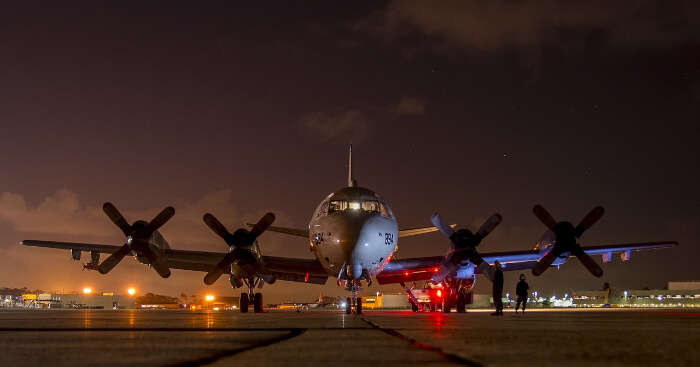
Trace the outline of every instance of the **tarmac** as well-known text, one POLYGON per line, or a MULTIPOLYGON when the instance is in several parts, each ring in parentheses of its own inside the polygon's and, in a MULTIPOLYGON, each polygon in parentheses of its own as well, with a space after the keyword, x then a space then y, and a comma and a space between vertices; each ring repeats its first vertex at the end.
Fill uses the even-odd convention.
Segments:
POLYGON ((490 316, 488 312, 472 312, 458 314, 367 311, 362 315, 348 315, 335 311, 270 311, 260 314, 224 311, 68 310, 18 310, 0 311, 0 365, 5 366, 204 366, 312 366, 345 364, 371 366, 379 365, 424 366, 440 365, 501 366, 700 366, 700 310, 686 309, 610 310, 533 311, 521 316, 507 311, 503 317, 490 316))

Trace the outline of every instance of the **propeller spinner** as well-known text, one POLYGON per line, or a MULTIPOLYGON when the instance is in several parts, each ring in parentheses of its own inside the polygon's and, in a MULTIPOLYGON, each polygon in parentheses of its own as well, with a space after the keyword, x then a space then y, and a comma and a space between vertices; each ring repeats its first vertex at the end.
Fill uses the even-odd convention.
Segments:
POLYGON ((204 278, 204 283, 210 285, 216 282, 220 276, 227 272, 231 264, 239 258, 244 255, 244 251, 251 247, 259 236, 274 222, 275 218, 274 213, 268 212, 256 223, 250 231, 240 228, 233 233, 230 233, 221 222, 216 219, 212 214, 207 213, 203 216, 203 220, 209 228, 223 239, 231 249, 217 265, 204 278))
POLYGON ((98 271, 102 274, 106 274, 112 270, 124 257, 132 251, 143 254, 148 259, 150 266, 154 268, 159 275, 164 278, 170 277, 171 273, 167 262, 156 249, 153 248, 149 242, 151 235, 173 217, 175 211, 173 207, 167 207, 149 222, 139 220, 130 225, 116 207, 110 201, 103 204, 103 210, 113 223, 120 228, 126 237, 126 243, 114 253, 113 253, 98 266, 98 271))
POLYGON ((434 213, 431 217, 431 221, 435 227, 437 227, 441 233, 450 239, 454 251, 451 255, 447 262, 441 265, 441 271, 437 274, 443 278, 449 274, 464 258, 468 259, 490 280, 492 280, 493 274, 493 270, 489 264, 485 262, 476 249, 483 239, 497 227, 502 222, 502 217, 499 213, 494 214, 484 222, 477 232, 473 233, 467 229, 463 228, 455 231, 444 221, 438 213, 434 213))
POLYGON ((595 207, 586 215, 576 227, 575 227, 568 221, 556 222, 545 208, 538 204, 534 206, 533 211, 536 217, 552 231, 556 235, 556 240, 552 249, 533 267, 532 272, 536 277, 542 274, 554 261, 558 257, 564 253, 570 253, 576 256, 579 260, 594 276, 599 277, 603 276, 603 270, 590 256, 583 251, 577 239, 581 237, 583 233, 595 224, 604 215, 604 208, 600 206, 595 207))

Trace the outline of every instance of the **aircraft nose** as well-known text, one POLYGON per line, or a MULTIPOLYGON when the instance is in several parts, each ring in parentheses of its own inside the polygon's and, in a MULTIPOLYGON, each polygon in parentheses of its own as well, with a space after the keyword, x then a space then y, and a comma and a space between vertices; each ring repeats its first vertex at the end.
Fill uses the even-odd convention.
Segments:
POLYGON ((358 230, 358 235, 352 250, 350 258, 350 262, 352 271, 352 276, 355 280, 362 276, 362 271, 370 268, 370 263, 377 250, 377 244, 383 241, 385 235, 380 229, 378 217, 371 217, 366 219, 358 230))

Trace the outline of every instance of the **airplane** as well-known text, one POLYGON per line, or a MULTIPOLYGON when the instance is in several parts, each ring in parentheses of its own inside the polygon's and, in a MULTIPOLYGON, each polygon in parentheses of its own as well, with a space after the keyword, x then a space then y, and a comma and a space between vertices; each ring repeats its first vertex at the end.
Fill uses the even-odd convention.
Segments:
POLYGON ((315 209, 307 228, 293 228, 274 226, 275 214, 267 213, 256 224, 247 224, 250 230, 240 228, 232 233, 211 213, 204 214, 202 221, 228 245, 228 252, 213 252, 173 249, 158 230, 175 215, 175 208, 167 207, 150 221, 138 220, 130 225, 116 207, 108 202, 103 205, 104 212, 126 237, 124 245, 111 245, 33 240, 22 240, 21 245, 70 250, 73 260, 80 261, 82 251, 90 252, 91 260, 83 268, 108 274, 127 254, 152 268, 163 278, 169 278, 172 269, 205 272, 204 283, 210 286, 226 273, 233 288, 247 287, 240 297, 240 312, 247 312, 251 302, 255 312, 263 312, 262 293, 255 290, 279 280, 324 285, 329 277, 336 277, 338 285, 351 292, 345 303, 345 313, 362 313, 361 297, 356 297, 363 283, 371 286, 374 276, 380 284, 399 283, 406 289, 410 300, 411 293, 405 282, 424 280, 443 286, 446 294, 443 312, 456 305, 457 312, 463 312, 467 295, 475 283, 477 274, 482 274, 490 279, 493 272, 492 264, 498 259, 506 271, 532 269, 537 276, 551 266, 560 266, 571 256, 576 256, 596 276, 602 276, 602 270, 588 255, 602 254, 604 262, 610 262, 612 254, 620 253, 624 261, 629 260, 632 251, 674 247, 678 242, 670 241, 582 247, 575 241, 603 215, 603 209, 597 206, 576 228, 569 222, 557 222, 539 205, 534 207, 534 214, 549 228, 533 250, 478 254, 476 247, 503 220, 499 213, 492 215, 476 233, 463 228, 456 231, 436 213, 431 218, 433 226, 400 230, 395 215, 386 200, 370 189, 358 186, 352 171, 352 147, 350 147, 347 186, 327 195, 315 209), (446 256, 394 259, 399 238, 426 234, 439 231, 451 240, 446 256), (290 258, 263 255, 257 239, 265 230, 307 239, 314 259, 290 258), (110 254, 103 262, 99 264, 100 254, 110 254))

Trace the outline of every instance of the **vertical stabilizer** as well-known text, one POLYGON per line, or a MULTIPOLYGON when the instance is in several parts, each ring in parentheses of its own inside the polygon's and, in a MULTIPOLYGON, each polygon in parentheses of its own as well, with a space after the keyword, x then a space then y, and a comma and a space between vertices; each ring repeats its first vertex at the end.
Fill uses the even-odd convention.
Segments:
POLYGON ((352 145, 350 145, 349 148, 349 154, 348 173, 348 181, 347 183, 348 187, 352 187, 354 186, 352 168, 352 145))

